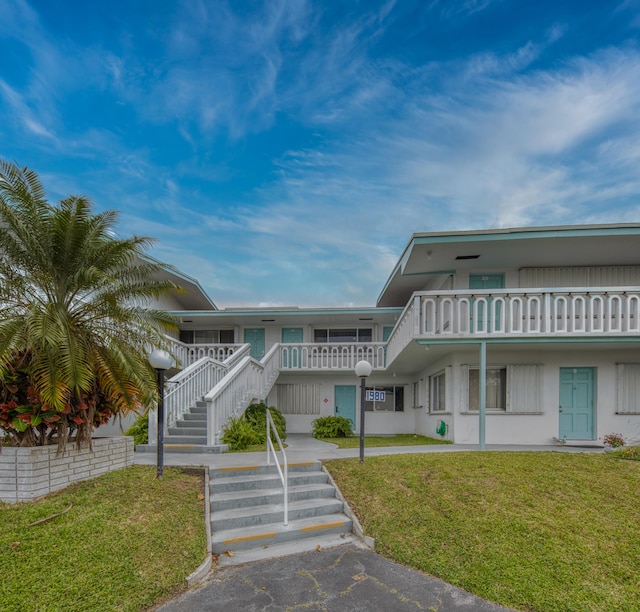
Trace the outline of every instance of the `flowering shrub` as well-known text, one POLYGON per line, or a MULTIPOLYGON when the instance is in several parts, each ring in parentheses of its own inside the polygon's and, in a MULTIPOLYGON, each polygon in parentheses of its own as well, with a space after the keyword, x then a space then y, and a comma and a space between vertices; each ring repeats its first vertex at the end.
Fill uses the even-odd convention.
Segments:
POLYGON ((100 393, 84 394, 72 403, 67 403, 60 412, 52 409, 39 395, 31 383, 25 367, 20 367, 16 364, 9 364, 0 383, 0 429, 8 439, 10 446, 44 446, 53 439, 57 440, 60 436, 69 437, 77 431, 79 426, 87 424, 92 432, 94 427, 107 423, 116 411, 111 406, 100 393))
POLYGON ((622 447, 625 443, 624 438, 621 434, 615 433, 606 434, 603 438, 603 443, 607 446, 614 448, 622 447))

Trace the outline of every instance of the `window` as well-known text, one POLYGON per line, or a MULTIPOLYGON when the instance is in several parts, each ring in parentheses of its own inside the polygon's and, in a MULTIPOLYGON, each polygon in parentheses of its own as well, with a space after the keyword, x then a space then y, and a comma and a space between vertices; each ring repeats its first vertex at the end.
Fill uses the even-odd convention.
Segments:
POLYGON ((420 385, 421 380, 413 383, 413 408, 422 408, 422 401, 420 385))
POLYGON ((445 375, 444 370, 430 378, 431 400, 431 412, 445 412, 447 408, 446 407, 445 375))
MULTIPOLYGON (((506 393, 507 371, 505 367, 495 367, 486 369, 486 410, 506 410, 506 393)), ((476 368, 469 368, 469 411, 475 411, 479 410, 479 370, 476 368)))
POLYGON ((399 412, 404 411, 404 386, 390 386, 386 387, 380 386, 368 387, 366 390, 367 394, 365 404, 365 410, 377 412, 386 411, 392 411, 399 412))
POLYGON ((319 343, 323 342, 338 343, 371 342, 373 336, 371 328, 363 328, 361 329, 352 328, 348 329, 314 329, 314 342, 319 343))
MULTIPOLYGON (((486 393, 486 406, 487 410, 521 414, 543 414, 543 389, 544 385, 543 366, 539 364, 511 364, 506 366, 495 366, 487 368, 486 393)), ((470 367, 463 365, 463 380, 467 380, 468 388, 462 392, 468 396, 468 411, 479 411, 479 370, 477 366, 470 367)))
POLYGON ((640 364, 634 363, 620 363, 616 365, 617 375, 617 414, 636 414, 640 413, 640 364))
POLYGON ((180 330, 180 341, 186 344, 230 344, 234 343, 234 329, 228 329, 226 330, 180 330))

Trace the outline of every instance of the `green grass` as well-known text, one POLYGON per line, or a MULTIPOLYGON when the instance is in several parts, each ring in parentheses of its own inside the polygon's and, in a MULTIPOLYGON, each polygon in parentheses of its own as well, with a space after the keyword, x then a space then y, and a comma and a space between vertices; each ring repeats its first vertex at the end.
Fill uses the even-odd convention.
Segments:
POLYGON ((376 539, 376 549, 387 557, 429 573, 502 605, 528 611, 640 611, 640 464, 601 454, 559 453, 487 452, 483 453, 448 453, 368 457, 362 465, 356 460, 328 461, 328 468, 363 525, 366 534, 376 539))
POLYGON ((144 610, 158 600, 183 590, 184 578, 200 565, 206 555, 206 536, 203 518, 203 476, 196 473, 184 473, 176 469, 166 469, 162 482, 155 479, 155 467, 134 466, 74 486, 38 501, 14 505, 0 504, 0 608, 4 611, 53 611, 144 610), (65 510, 72 503, 72 508, 64 514, 44 523, 29 527, 30 523, 65 510))
MULTIPOLYGON (((450 444, 450 442, 445 440, 440 440, 419 435, 409 434, 397 434, 390 436, 365 436, 365 447, 379 447, 402 446, 428 445, 435 444, 450 444)), ((359 436, 346 437, 321 439, 321 441, 338 445, 341 448, 358 448, 360 443, 359 436)))

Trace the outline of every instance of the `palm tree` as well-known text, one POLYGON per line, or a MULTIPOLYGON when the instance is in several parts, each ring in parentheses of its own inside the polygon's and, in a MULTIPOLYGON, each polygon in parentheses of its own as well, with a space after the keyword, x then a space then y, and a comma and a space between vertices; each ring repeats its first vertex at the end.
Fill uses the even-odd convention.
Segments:
POLYGON ((20 445, 44 444, 55 433, 61 448, 75 429, 78 446, 90 445, 92 429, 114 414, 122 414, 148 406, 157 395, 155 377, 146 357, 149 347, 162 347, 166 344, 164 333, 176 327, 173 319, 166 312, 148 307, 152 300, 178 288, 171 282, 158 279, 168 267, 146 258, 144 252, 153 241, 147 237, 116 238, 113 229, 119 216, 116 211, 93 212, 91 202, 86 197, 69 196, 56 205, 49 203, 36 173, 0 159, 0 426, 20 445))

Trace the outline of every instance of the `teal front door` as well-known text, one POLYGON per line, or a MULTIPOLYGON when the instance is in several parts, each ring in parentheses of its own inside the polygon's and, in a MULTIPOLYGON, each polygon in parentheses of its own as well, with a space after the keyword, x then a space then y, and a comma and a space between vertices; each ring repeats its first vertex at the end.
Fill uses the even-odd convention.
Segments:
MULTIPOLYGON (((301 347, 285 347, 285 349, 282 353, 282 363, 283 367, 299 368, 301 365, 301 347)), ((282 328, 282 344, 298 344, 303 342, 303 328, 282 328)))
POLYGON ((351 420, 354 430, 356 423, 356 385, 335 385, 335 415, 351 420))
POLYGON ((250 355, 259 361, 265 354, 265 328, 245 328, 244 333, 244 342, 251 345, 250 355))
MULTIPOLYGON (((504 274, 469 274, 469 289, 489 289, 504 288, 504 274)), ((472 322, 471 329, 484 332, 499 330, 500 322, 500 313, 499 304, 497 305, 493 330, 486 329, 485 303, 479 303, 475 327, 473 323, 473 306, 474 300, 471 300, 472 322)), ((488 298, 486 308, 490 308, 492 300, 488 298)))
POLYGON ((559 438, 594 440, 594 402, 595 368, 580 367, 578 368, 560 368, 559 438))

